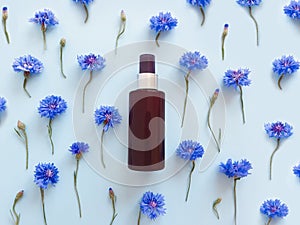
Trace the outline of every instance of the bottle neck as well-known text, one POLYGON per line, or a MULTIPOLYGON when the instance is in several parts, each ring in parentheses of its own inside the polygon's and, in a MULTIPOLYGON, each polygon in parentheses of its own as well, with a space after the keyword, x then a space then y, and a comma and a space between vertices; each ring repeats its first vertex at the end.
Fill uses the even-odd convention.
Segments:
POLYGON ((138 76, 138 89, 156 89, 158 88, 157 75, 153 73, 140 73, 138 76))

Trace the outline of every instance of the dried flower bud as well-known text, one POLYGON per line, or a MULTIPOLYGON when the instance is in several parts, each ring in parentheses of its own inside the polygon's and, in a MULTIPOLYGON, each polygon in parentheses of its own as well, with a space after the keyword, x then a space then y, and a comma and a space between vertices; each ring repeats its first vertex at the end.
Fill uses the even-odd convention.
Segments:
POLYGON ((109 187, 109 195, 110 199, 114 199, 115 195, 114 196, 114 192, 111 187, 110 189, 109 187))
POLYGON ((214 93, 211 99, 211 104, 213 105, 217 99, 219 94, 219 89, 217 88, 214 93))
POLYGON ((79 160, 82 158, 82 152, 78 153, 75 155, 75 157, 78 161, 79 160))
POLYGON ((126 20, 126 15, 123 9, 121 12, 121 19, 124 23, 126 20))
POLYGON ((8 8, 7 7, 3 7, 2 12, 2 16, 3 20, 6 20, 8 17, 8 8))
POLYGON ((229 25, 227 24, 224 25, 223 35, 225 36, 229 33, 228 32, 229 25))
POLYGON ((66 39, 65 38, 61 38, 60 43, 61 47, 65 47, 66 41, 66 39))
POLYGON ((24 123, 19 120, 18 119, 17 126, 19 129, 24 131, 26 127, 24 123))
POLYGON ((23 194, 24 194, 24 190, 19 191, 16 195, 15 200, 16 201, 17 201, 22 198, 23 194))

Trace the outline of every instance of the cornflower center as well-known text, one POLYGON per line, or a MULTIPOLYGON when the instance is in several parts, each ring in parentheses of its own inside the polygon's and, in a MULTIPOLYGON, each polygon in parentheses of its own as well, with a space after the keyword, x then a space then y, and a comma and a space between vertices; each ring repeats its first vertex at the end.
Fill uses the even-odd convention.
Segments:
POLYGON ((50 178, 51 177, 53 176, 53 173, 49 168, 46 172, 46 176, 50 178))
POLYGON ((151 201, 149 205, 154 208, 157 206, 157 203, 153 201, 151 201))

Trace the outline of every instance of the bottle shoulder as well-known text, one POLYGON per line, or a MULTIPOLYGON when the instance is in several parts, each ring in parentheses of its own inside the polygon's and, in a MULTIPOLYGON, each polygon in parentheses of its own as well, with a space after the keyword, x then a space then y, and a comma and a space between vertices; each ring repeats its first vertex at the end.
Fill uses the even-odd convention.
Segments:
POLYGON ((131 90, 130 95, 136 95, 147 94, 155 96, 157 95, 161 96, 165 96, 165 92, 162 91, 157 89, 137 89, 132 91, 131 90))

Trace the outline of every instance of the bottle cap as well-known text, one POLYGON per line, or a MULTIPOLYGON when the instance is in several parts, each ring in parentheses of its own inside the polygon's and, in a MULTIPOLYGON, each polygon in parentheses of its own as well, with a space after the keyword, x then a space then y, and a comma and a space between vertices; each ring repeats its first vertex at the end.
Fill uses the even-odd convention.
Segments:
POLYGON ((155 56, 151 54, 144 54, 140 55, 140 64, 139 73, 154 73, 155 75, 155 56))

